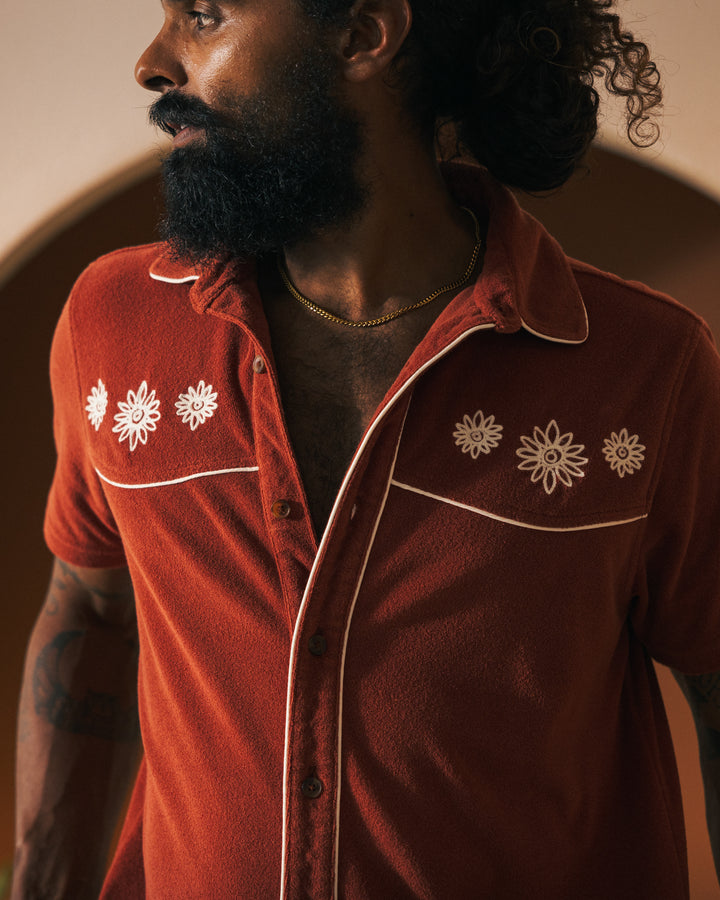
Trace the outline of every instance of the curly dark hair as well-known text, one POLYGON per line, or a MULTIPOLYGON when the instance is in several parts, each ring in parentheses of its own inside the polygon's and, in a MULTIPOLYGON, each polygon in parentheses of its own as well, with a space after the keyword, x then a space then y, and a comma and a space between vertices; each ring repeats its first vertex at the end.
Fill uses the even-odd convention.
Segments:
MULTIPOLYGON (((412 28, 395 62, 394 76, 407 95, 408 109, 416 123, 429 135, 444 124, 453 126, 457 147, 487 168, 500 182, 529 191, 545 191, 559 187, 573 174, 596 134, 599 102, 595 82, 602 78, 608 91, 625 98, 628 138, 635 146, 649 146, 658 139, 658 127, 652 116, 662 101, 660 75, 646 45, 622 27, 619 16, 613 13, 614 0, 452 0, 410 0, 413 12, 412 28)), ((300 0, 312 17, 338 24, 348 12, 349 0, 300 0)))

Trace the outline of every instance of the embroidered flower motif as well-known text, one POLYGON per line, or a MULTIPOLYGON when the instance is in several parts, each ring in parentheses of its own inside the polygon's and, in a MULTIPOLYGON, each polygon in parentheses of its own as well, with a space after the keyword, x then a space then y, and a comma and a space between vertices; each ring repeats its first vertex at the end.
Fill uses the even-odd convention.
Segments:
POLYGON ((182 417, 182 422, 186 424, 189 422, 193 431, 208 418, 212 416, 217 407, 217 392, 213 392, 212 385, 206 385, 201 379, 196 388, 189 386, 187 393, 181 393, 175 404, 177 411, 177 415, 182 417))
POLYGON ((127 402, 119 401, 117 405, 120 410, 114 417, 117 424, 113 427, 112 432, 119 432, 119 443, 129 438, 130 451, 134 451, 139 440, 143 445, 147 443, 148 431, 156 431, 156 422, 161 416, 159 409, 160 401, 155 398, 155 389, 148 395, 147 381, 143 381, 137 393, 128 390, 127 402))
POLYGON ((561 435, 556 421, 552 420, 544 432, 536 426, 533 432, 533 437, 521 436, 523 447, 515 452, 523 461, 517 466, 520 470, 532 471, 531 480, 534 484, 542 479, 545 492, 549 495, 553 493, 559 481, 567 487, 572 487, 572 477, 579 478, 585 475, 581 467, 587 465, 588 459, 580 455, 584 449, 583 444, 572 444, 573 436, 571 432, 561 435))
POLYGON ((102 422, 107 409, 108 401, 108 395, 104 384, 100 378, 97 386, 91 389, 91 394, 86 398, 88 402, 85 408, 88 414, 89 420, 97 432, 102 422))
POLYGON ((640 444, 638 434, 630 437, 627 429, 623 428, 619 433, 612 432, 610 438, 604 440, 603 453, 612 470, 616 472, 621 478, 640 469, 645 458, 644 453, 645 445, 640 444))
POLYGON ((456 429, 453 435, 456 445, 460 447, 463 453, 470 453, 473 459, 477 459, 480 453, 489 454, 492 449, 497 447, 502 437, 503 426, 496 424, 494 415, 486 416, 479 409, 472 418, 467 414, 463 416, 463 421, 456 423, 456 429))

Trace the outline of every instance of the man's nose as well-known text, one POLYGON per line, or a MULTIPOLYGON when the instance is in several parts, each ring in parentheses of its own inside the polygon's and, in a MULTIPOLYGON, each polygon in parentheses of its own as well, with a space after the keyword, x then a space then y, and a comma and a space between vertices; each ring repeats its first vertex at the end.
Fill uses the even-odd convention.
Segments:
POLYGON ((188 80, 183 66, 173 47, 173 43, 164 27, 143 53, 136 64, 134 75, 137 82, 143 87, 149 90, 164 93, 171 89, 183 86, 188 80))

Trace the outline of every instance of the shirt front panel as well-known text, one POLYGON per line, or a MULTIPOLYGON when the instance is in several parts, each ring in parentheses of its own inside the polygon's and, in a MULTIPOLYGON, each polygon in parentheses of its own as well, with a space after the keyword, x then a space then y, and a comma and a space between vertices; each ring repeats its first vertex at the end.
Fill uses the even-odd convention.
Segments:
POLYGON ((267 342, 227 315, 198 314, 188 303, 188 285, 152 282, 145 267, 123 272, 121 297, 107 287, 119 280, 97 270, 123 263, 132 252, 118 254, 86 273, 73 294, 56 339, 54 366, 58 381, 76 372, 77 390, 57 390, 57 416, 76 437, 74 449, 64 447, 48 511, 47 533, 51 549, 78 564, 95 564, 83 531, 64 529, 61 510, 93 503, 92 512, 73 519, 98 518, 115 537, 113 564, 124 559, 130 567, 136 593, 140 647, 139 700, 145 752, 145 778, 134 803, 140 807, 146 885, 150 897, 204 896, 205 886, 217 896, 231 896, 239 883, 251 884, 257 897, 279 894, 282 820, 283 745, 288 659, 293 624, 314 554, 314 540, 285 431, 267 342))
POLYGON ((385 889, 397 897, 529 896, 678 898, 687 894, 681 806, 671 745, 649 654, 671 651, 681 667, 718 665, 717 641, 709 655, 704 630, 718 634, 717 558, 706 546, 700 571, 669 599, 659 584, 649 602, 663 624, 651 631, 635 613, 645 572, 641 548, 655 527, 674 535, 666 553, 679 560, 695 527, 689 515, 681 527, 668 511, 671 494, 696 496, 692 475, 703 470, 708 502, 695 509, 696 520, 713 508, 706 535, 717 529, 716 449, 700 438, 693 406, 677 400, 703 369, 705 400, 717 394, 717 361, 696 358, 697 328, 680 335, 682 315, 672 307, 657 307, 653 353, 646 353, 646 323, 633 329, 612 298, 587 294, 592 336, 580 347, 540 343, 528 334, 474 333, 415 385, 387 496, 349 627, 344 683, 338 854, 339 896, 370 897, 385 889), (688 478, 672 481, 677 448, 684 446, 688 478), (687 626, 701 610, 705 624, 690 637, 687 626), (699 440, 686 440, 693 427, 699 440))

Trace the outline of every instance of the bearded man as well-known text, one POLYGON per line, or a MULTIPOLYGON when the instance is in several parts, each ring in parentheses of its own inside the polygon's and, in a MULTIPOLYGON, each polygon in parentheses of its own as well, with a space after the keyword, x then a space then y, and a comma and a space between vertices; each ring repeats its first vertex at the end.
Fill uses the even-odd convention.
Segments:
POLYGON ((679 783, 652 659, 677 669, 695 709, 704 755, 712 837, 717 849, 720 634, 720 364, 705 324, 668 298, 570 260, 538 223, 520 210, 506 186, 545 191, 568 180, 596 132, 596 76, 627 98, 630 139, 642 143, 661 92, 646 46, 621 29, 610 0, 461 0, 451 5, 409 0, 163 0, 165 24, 136 67, 139 82, 158 94, 150 119, 175 138, 164 168, 167 212, 162 243, 117 251, 81 275, 58 325, 52 356, 58 462, 47 510, 45 538, 58 560, 30 643, 21 708, 17 857, 13 897, 374 899, 504 898, 677 900, 689 896, 679 783), (105 862, 127 786, 135 783, 109 871, 105 862))

